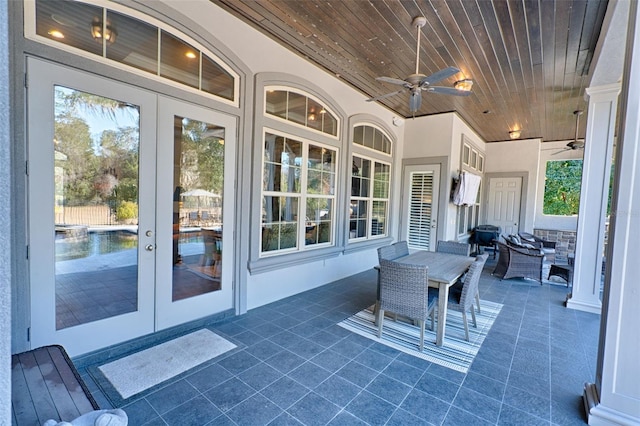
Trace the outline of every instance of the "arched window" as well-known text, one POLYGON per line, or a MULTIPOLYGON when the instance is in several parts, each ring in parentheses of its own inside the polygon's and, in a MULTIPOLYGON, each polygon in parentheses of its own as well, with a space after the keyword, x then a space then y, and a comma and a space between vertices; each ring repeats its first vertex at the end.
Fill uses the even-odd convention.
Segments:
POLYGON ((264 115, 279 118, 271 121, 270 126, 264 128, 263 137, 261 215, 261 233, 260 256, 296 252, 335 245, 336 225, 336 187, 338 183, 338 148, 333 144, 327 142, 327 138, 335 139, 338 134, 338 121, 333 113, 324 105, 310 96, 293 90, 266 87, 264 115), (284 119, 282 128, 276 124, 284 119), (317 133, 318 137, 309 136, 317 133), (295 134, 298 127, 301 131, 295 134))
POLYGON ((381 129, 369 124, 360 124, 353 127, 353 144, 351 184, 349 215, 349 241, 353 242, 387 236, 388 232, 389 207, 391 172, 391 140, 381 129))

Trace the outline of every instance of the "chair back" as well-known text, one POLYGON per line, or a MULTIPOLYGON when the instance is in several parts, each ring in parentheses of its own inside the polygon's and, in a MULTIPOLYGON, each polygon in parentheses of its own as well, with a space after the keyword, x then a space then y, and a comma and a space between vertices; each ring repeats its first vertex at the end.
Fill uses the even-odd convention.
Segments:
MULTIPOLYGON (((482 259, 476 259, 471 265, 466 275, 459 302, 461 307, 466 311, 471 308, 476 294, 478 290, 479 282, 486 258, 482 259)), ((485 254, 481 256, 489 256, 485 254)))
POLYGON ((392 260, 380 259, 380 309, 387 310, 411 318, 423 320, 427 318, 428 312, 428 265, 416 265, 397 262, 392 260))
POLYGON ((378 248, 378 255, 379 261, 383 259, 388 260, 394 260, 409 254, 408 245, 406 241, 402 241, 389 245, 378 248))
POLYGON ((463 243, 454 241, 448 241, 438 240, 437 243, 436 252, 455 254, 459 255, 468 256, 470 255, 471 245, 467 243, 463 243))

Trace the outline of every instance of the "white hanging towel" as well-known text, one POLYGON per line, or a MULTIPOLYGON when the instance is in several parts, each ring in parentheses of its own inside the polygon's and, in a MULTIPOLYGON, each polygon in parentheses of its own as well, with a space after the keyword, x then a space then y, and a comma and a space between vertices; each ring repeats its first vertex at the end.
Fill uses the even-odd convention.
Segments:
POLYGON ((458 205, 471 205, 475 204, 481 180, 481 177, 467 172, 462 172, 459 182, 454 194, 453 204, 458 205))
POLYGON ((459 175, 459 177, 454 193, 453 199, 453 203, 456 205, 462 205, 463 203, 465 187, 465 182, 463 178, 465 174, 464 172, 459 175))

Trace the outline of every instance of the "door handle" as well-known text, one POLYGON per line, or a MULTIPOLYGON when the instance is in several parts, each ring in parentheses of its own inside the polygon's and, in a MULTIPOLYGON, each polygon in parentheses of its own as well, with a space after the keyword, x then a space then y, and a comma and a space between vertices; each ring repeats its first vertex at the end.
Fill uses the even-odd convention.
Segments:
POLYGON ((149 251, 153 251, 154 249, 154 245, 150 244, 148 244, 145 246, 145 250, 149 251))

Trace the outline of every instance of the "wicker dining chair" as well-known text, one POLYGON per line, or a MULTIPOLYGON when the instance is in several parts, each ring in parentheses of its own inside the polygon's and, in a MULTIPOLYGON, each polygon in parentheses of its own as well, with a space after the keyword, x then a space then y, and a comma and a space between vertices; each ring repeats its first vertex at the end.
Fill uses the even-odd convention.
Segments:
POLYGON ((434 327, 434 312, 437 300, 437 289, 428 290, 428 266, 401 263, 390 260, 380 259, 380 296, 379 309, 377 313, 378 339, 382 336, 384 316, 384 312, 388 310, 394 313, 417 321, 420 328, 420 339, 419 346, 421 352, 424 348, 425 321, 430 317, 432 331, 434 327))
POLYGON ((471 265, 465 277, 464 285, 460 288, 453 285, 449 290, 448 305, 448 309, 458 311, 462 313, 466 341, 470 341, 469 336, 468 322, 466 313, 470 311, 472 318, 474 327, 477 328, 477 324, 475 312, 473 305, 474 297, 478 292, 479 282, 482 270, 489 254, 484 254, 476 259, 471 265))
POLYGON ((471 245, 467 243, 463 243, 455 241, 449 241, 437 240, 436 252, 447 253, 461 255, 465 256, 469 256, 471 251, 471 245))
MULTIPOLYGON (((377 251, 379 261, 383 259, 388 260, 394 260, 404 256, 410 255, 409 254, 408 244, 407 241, 399 241, 390 245, 380 247, 377 251)), ((377 292, 377 296, 376 303, 374 309, 374 316, 376 316, 378 312, 379 308, 380 292, 380 267, 379 265, 375 267, 378 273, 377 292)), ((394 315, 394 319, 396 318, 394 315)))
MULTIPOLYGON (((451 288, 455 288, 455 291, 461 291, 464 285, 464 281, 467 279, 465 275, 463 278, 454 284, 451 288)), ((483 268, 489 256, 488 252, 481 255, 476 256, 476 261, 482 262, 482 268, 483 268)), ((475 294, 476 308, 477 312, 481 314, 481 309, 479 293, 479 285, 475 294)))

